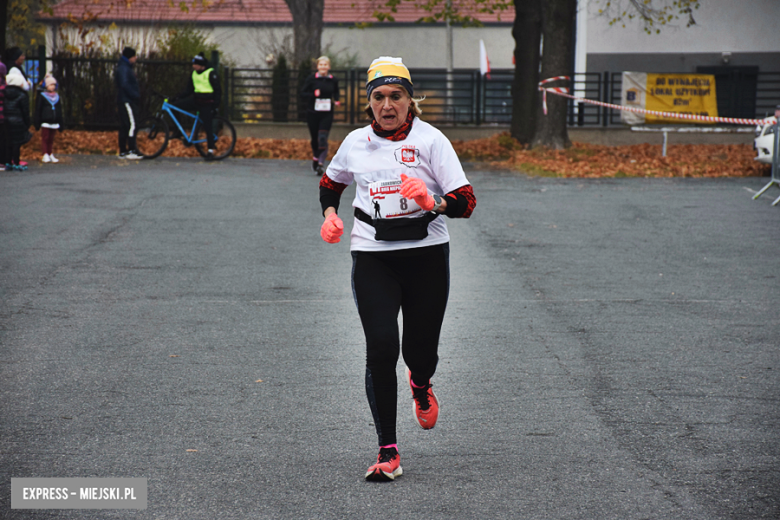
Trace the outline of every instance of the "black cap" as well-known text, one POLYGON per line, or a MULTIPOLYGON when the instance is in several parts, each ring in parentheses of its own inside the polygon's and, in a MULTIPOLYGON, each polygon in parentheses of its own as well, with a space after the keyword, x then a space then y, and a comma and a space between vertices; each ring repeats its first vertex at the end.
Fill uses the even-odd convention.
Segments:
POLYGON ((24 52, 18 47, 12 47, 6 50, 6 62, 12 63, 16 61, 24 52))
POLYGON ((128 59, 129 59, 136 55, 136 51, 133 48, 129 47, 125 47, 122 52, 122 56, 128 59))
POLYGON ((192 59, 192 63, 206 67, 208 66, 208 61, 205 57, 203 52, 201 52, 192 59))

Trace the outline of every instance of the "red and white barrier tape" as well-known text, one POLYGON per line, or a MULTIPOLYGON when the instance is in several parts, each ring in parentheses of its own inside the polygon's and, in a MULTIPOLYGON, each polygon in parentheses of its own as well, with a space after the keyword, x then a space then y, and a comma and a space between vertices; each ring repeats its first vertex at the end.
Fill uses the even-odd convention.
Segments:
POLYGON ((752 119, 716 117, 657 111, 611 104, 571 95, 568 88, 564 87, 543 87, 544 84, 558 80, 569 80, 569 76, 558 76, 544 80, 539 83, 539 90, 543 92, 543 109, 545 116, 547 113, 547 105, 546 96, 548 92, 582 102, 614 109, 659 116, 663 117, 676 118, 685 120, 744 125, 762 125, 767 123, 770 119, 752 119))
POLYGON ((541 86, 554 81, 561 80, 570 80, 570 76, 555 76, 557 77, 552 77, 539 82, 538 87, 543 93, 543 111, 546 116, 547 114, 547 91, 556 94, 569 96, 569 91, 568 87, 543 87, 541 86))

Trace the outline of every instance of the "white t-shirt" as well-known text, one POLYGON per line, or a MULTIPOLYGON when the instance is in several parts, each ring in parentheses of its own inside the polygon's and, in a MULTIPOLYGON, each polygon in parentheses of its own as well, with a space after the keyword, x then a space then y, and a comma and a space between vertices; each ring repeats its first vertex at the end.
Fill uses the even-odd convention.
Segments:
MULTIPOLYGON (((361 210, 373 218, 378 213, 381 218, 419 218, 424 214, 413 201, 402 201, 403 208, 411 207, 408 213, 394 209, 381 208, 378 203, 385 201, 377 188, 378 184, 374 184, 373 194, 369 192, 369 184, 381 181, 400 181, 401 174, 422 179, 431 194, 442 195, 469 184, 458 158, 449 140, 437 129, 416 117, 409 135, 403 141, 393 141, 377 136, 370 125, 351 132, 342 143, 336 155, 327 168, 326 175, 335 182, 348 185, 356 181, 356 195, 352 206, 361 210)), ((376 241, 374 227, 356 219, 351 232, 351 251, 382 251, 415 248, 447 243, 450 239, 443 214, 428 224, 428 237, 422 240, 404 241, 376 241)))

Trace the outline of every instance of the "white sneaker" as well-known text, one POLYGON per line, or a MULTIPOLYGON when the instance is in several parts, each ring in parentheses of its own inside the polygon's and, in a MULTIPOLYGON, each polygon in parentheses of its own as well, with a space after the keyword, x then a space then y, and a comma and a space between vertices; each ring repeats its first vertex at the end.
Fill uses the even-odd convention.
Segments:
POLYGON ((58 163, 59 161, 52 153, 49 157, 51 162, 54 163, 58 163))
POLYGON ((49 154, 44 154, 42 160, 43 163, 48 163, 53 161, 49 155, 49 154))
POLYGON ((123 158, 136 160, 143 159, 143 155, 138 154, 134 151, 129 151, 123 158))

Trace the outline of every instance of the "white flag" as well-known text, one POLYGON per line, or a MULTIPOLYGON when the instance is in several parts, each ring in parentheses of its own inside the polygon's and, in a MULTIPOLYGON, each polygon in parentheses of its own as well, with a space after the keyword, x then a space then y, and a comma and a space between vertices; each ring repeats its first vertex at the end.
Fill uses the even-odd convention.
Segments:
POLYGON ((490 64, 484 42, 483 40, 480 40, 480 71, 483 76, 487 75, 488 80, 490 77, 490 64))

